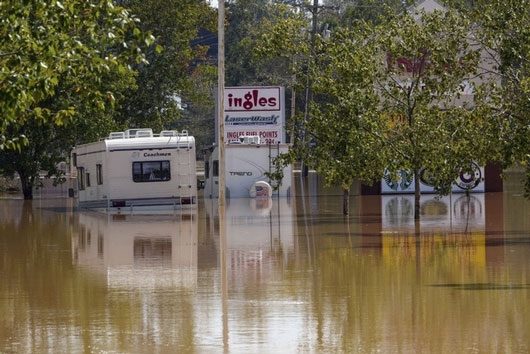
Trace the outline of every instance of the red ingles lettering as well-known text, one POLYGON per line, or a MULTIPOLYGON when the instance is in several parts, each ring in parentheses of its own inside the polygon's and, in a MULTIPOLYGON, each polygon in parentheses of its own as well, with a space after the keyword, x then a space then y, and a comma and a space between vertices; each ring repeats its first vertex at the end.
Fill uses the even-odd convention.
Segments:
POLYGON ((279 108, 277 107, 279 103, 277 97, 270 97, 270 93, 268 94, 260 95, 260 90, 254 89, 245 92, 242 96, 238 96, 236 92, 232 93, 228 93, 228 105, 227 110, 240 110, 238 109, 247 110, 274 110, 279 108))
POLYGON ((260 138, 277 138, 278 136, 278 132, 276 131, 260 131, 259 134, 260 138))

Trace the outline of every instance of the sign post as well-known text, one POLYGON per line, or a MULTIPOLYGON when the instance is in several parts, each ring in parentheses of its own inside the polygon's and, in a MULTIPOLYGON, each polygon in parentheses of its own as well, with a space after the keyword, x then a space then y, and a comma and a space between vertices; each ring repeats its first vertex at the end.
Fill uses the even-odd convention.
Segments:
MULTIPOLYGON (((218 184, 219 190, 218 195, 219 221, 220 252, 222 307, 223 346, 226 353, 228 350, 228 298, 226 260, 226 236, 225 213, 225 151, 224 122, 223 118, 224 112, 224 101, 217 99, 217 117, 219 152, 219 177, 218 184)), ((218 97, 224 97, 225 74, 224 61, 224 24, 225 20, 224 7, 224 1, 220 1, 218 5, 218 97)))

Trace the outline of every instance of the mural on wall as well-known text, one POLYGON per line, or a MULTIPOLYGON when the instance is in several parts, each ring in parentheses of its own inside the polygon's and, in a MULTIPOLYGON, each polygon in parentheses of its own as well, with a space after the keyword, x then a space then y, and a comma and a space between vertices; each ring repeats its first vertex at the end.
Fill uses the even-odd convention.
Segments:
MULTIPOLYGON (((475 163, 472 163, 470 170, 461 173, 454 183, 452 190, 453 193, 464 192, 467 190, 474 192, 484 192, 485 188, 484 184, 485 178, 484 168, 479 166, 475 163)), ((398 180, 393 180, 388 170, 385 170, 385 174, 382 180, 381 187, 382 193, 392 194, 395 193, 414 193, 414 177, 411 171, 404 170, 398 171, 398 180)), ((434 193, 434 187, 429 176, 429 170, 424 168, 420 172, 420 189, 422 193, 434 193)))

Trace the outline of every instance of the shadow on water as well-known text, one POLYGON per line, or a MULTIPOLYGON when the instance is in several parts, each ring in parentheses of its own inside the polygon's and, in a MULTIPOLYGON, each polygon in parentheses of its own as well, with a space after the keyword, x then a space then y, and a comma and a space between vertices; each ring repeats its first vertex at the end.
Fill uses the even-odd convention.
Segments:
POLYGON ((484 283, 466 283, 462 284, 433 284, 429 286, 436 287, 451 288, 459 290, 511 290, 530 289, 530 284, 506 284, 484 283))

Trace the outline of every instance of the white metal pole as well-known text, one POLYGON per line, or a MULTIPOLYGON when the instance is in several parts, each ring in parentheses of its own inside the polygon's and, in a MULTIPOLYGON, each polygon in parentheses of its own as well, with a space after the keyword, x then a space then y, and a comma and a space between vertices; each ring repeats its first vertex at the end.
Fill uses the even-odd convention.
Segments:
POLYGON ((219 0, 218 5, 218 87, 217 104, 218 110, 217 114, 219 127, 218 128, 218 149, 219 153, 218 160, 218 168, 219 174, 218 183, 219 227, 220 245, 219 249, 220 253, 222 309, 223 345, 225 354, 229 351, 228 307, 227 262, 227 250, 225 216, 225 150, 224 127, 224 87, 225 83, 224 56, 224 23, 225 19, 224 6, 224 0, 219 0))
POLYGON ((225 74, 224 61, 225 57, 224 46, 224 23, 225 19, 224 8, 224 0, 218 2, 218 99, 218 110, 217 114, 219 127, 218 132, 218 139, 219 147, 218 145, 219 156, 218 165, 219 173, 218 186, 219 190, 218 194, 219 198, 219 205, 225 205, 225 148, 224 125, 224 96, 225 74))

